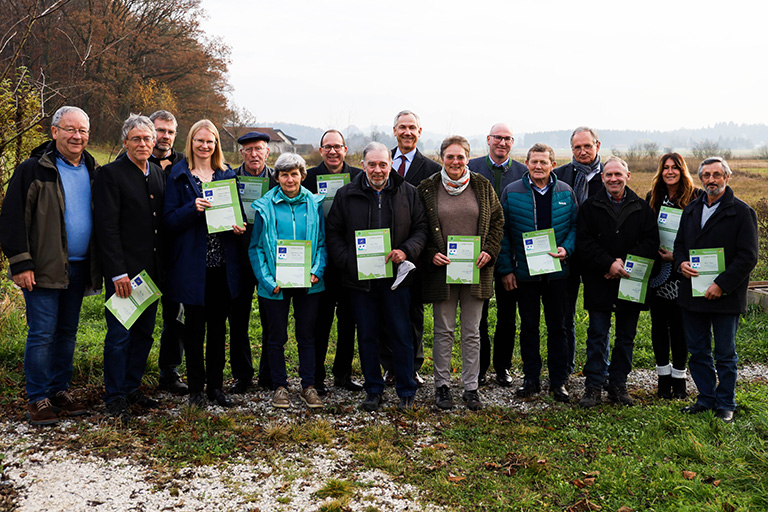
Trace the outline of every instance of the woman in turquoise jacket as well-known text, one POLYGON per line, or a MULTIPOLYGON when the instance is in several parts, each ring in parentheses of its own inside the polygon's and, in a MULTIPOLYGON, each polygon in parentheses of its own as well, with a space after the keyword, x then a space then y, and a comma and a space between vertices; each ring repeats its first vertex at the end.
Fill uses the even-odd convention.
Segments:
POLYGON ((304 159, 295 154, 287 153, 280 156, 274 167, 279 186, 272 189, 264 196, 251 205, 256 211, 249 253, 249 258, 258 282, 258 293, 261 307, 269 318, 267 329, 267 353, 274 391, 273 406, 279 408, 290 408, 284 349, 287 338, 288 318, 290 305, 293 300, 295 329, 299 358, 299 371, 302 389, 299 397, 311 408, 323 407, 323 403, 314 386, 315 361, 313 332, 319 299, 318 292, 325 290, 322 278, 327 261, 325 244, 324 217, 322 210, 322 196, 315 196, 300 184, 306 177, 306 165, 304 159), (278 247, 278 240, 298 240, 307 241, 311 256, 309 287, 282 287, 278 284, 277 269, 278 250, 283 254, 284 247, 278 247))

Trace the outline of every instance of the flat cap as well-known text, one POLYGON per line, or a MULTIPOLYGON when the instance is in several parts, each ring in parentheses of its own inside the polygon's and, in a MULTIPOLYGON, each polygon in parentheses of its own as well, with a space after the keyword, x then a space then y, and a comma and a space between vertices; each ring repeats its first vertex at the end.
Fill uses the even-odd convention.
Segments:
POLYGON ((269 143, 271 139, 269 135, 265 133, 253 131, 245 134, 237 139, 237 142, 242 145, 248 142, 255 141, 263 141, 269 143))

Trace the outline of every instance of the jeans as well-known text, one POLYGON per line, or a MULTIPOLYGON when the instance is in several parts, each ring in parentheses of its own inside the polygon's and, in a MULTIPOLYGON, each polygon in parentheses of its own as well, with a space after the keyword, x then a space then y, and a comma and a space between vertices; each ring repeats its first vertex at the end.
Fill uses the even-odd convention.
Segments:
POLYGON ((34 287, 32 291, 22 290, 25 298, 28 329, 24 361, 27 397, 31 403, 53 396, 58 392, 68 390, 73 370, 73 360, 79 316, 89 271, 89 262, 69 262, 69 286, 65 289, 53 289, 34 287))
POLYGON ((698 390, 697 403, 709 408, 735 411, 735 386, 737 378, 737 366, 738 358, 735 346, 735 336, 738 328, 739 314, 699 313, 683 309, 683 323, 688 349, 690 354, 689 365, 690 372, 698 390), (714 335, 714 354, 712 346, 712 336, 714 335))
MULTIPOLYGON (((156 300, 136 320, 130 329, 126 329, 112 313, 105 308, 107 331, 104 342, 103 360, 104 366, 105 402, 108 403, 117 398, 126 397, 140 386, 153 340, 153 334, 158 303, 156 300)), ((115 286, 108 279, 105 283, 105 297, 109 299, 115 292, 115 286)))
MULTIPOLYGON (((421 298, 421 284, 417 274, 417 278, 409 288, 410 292, 410 304, 408 313, 412 328, 412 334, 414 349, 414 372, 417 372, 422 366, 424 361, 423 346, 424 316, 424 310, 421 298)), ((395 363, 393 357, 392 348, 389 342, 392 334, 388 332, 389 325, 387 323, 382 326, 382 332, 380 336, 379 351, 379 357, 381 365, 385 370, 394 371, 394 367, 395 363)))
POLYGON ((462 372, 462 380, 465 390, 472 391, 478 389, 480 343, 479 326, 484 300, 471 296, 471 285, 461 284, 449 284, 449 298, 445 301, 434 303, 434 333, 433 364, 436 388, 445 385, 450 387, 451 367, 451 358, 455 337, 457 308, 460 306, 462 372))
POLYGON ((565 384, 569 374, 568 370, 570 359, 566 338, 566 330, 563 320, 563 309, 568 307, 567 284, 566 279, 544 280, 538 281, 518 281, 518 308, 520 315, 520 348, 525 379, 539 382, 542 365, 540 351, 540 336, 539 329, 541 304, 543 303, 547 333, 547 359, 550 385, 551 389, 565 384))
POLYGON ((581 278, 579 274, 572 268, 571 273, 566 279, 567 283, 567 296, 565 300, 563 311, 563 319, 566 335, 566 351, 567 369, 569 375, 573 373, 575 369, 575 353, 576 345, 575 318, 581 278))
POLYGON ((347 291, 341 287, 341 277, 329 273, 327 268, 324 279, 326 290, 320 294, 316 326, 314 330, 315 350, 315 381, 317 385, 323 384, 326 376, 325 363, 334 316, 337 318, 337 331, 336 352, 333 365, 333 373, 335 380, 341 380, 351 375, 354 354, 355 332, 355 323, 347 291))
POLYGON ((158 359, 158 363, 160 371, 160 380, 165 382, 177 379, 177 367, 181 364, 183 356, 183 348, 184 324, 178 320, 178 316, 181 304, 169 299, 164 294, 161 298, 162 310, 163 328, 160 340, 160 345, 158 359))
POLYGON ((388 285, 392 280, 373 280, 371 284, 371 290, 366 292, 351 289, 350 296, 358 329, 358 346, 361 365, 365 380, 364 386, 367 394, 383 394, 384 386, 378 352, 379 339, 383 324, 387 324, 386 330, 389 344, 392 348, 393 368, 396 378, 396 392, 401 397, 415 396, 417 387, 414 377, 414 354, 413 331, 409 310, 411 293, 408 288, 398 288, 393 291, 388 285))
MULTIPOLYGON (((516 311, 518 294, 517 290, 507 291, 503 288, 502 276, 495 275, 495 284, 496 306, 497 314, 496 327, 493 342, 493 367, 497 373, 510 369, 516 333, 516 311)), ((481 341, 479 375, 485 375, 491 365, 491 342, 489 333, 488 316, 489 300, 485 300, 483 305, 483 309, 480 324, 480 343, 481 341)))
MULTIPOLYGON (((587 344, 586 351, 587 359, 583 372, 586 378, 586 387, 601 388, 605 380, 606 361, 605 357, 608 352, 612 313, 608 311, 598 311, 590 310, 589 315, 589 325, 587 333, 587 344)), ((638 311, 615 311, 615 338, 608 371, 608 381, 611 386, 625 386, 627 377, 632 367, 632 357, 639 313, 638 311)))
POLYGON ((279 300, 265 299, 261 301, 265 316, 269 316, 268 335, 268 356, 273 389, 280 387, 288 387, 285 357, 285 345, 288 340, 288 323, 291 301, 293 302, 295 334, 298 349, 299 363, 299 373, 302 389, 315 385, 315 350, 313 334, 319 300, 319 293, 308 294, 307 289, 299 288, 282 288, 283 298, 279 300))

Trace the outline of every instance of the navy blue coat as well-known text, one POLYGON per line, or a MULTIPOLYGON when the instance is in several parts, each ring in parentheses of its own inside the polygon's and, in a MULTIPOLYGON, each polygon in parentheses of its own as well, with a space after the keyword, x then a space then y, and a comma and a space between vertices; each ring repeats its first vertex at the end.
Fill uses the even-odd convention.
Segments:
MULTIPOLYGON (((168 235, 172 237, 172 245, 167 276, 167 297, 173 301, 191 305, 204 305, 206 272, 207 228, 204 212, 197 212, 194 203, 195 199, 202 196, 202 192, 195 182, 189 170, 187 160, 184 159, 174 165, 167 182, 164 206, 164 222, 168 235)), ((231 230, 220 234, 226 265, 227 280, 232 299, 241 293, 242 271, 236 236, 231 230)), ((235 173, 230 169, 214 171, 213 181, 235 178, 235 173)))

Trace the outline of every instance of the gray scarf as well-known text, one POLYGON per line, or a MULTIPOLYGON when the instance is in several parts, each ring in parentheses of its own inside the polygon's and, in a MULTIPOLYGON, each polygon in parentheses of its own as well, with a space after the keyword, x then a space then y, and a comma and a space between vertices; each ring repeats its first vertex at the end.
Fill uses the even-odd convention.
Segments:
POLYGON ((574 158, 572 160, 572 165, 574 166, 575 170, 573 189, 579 206, 588 198, 588 187, 587 176, 592 172, 600 169, 601 159, 599 153, 591 165, 586 165, 579 162, 574 158))

